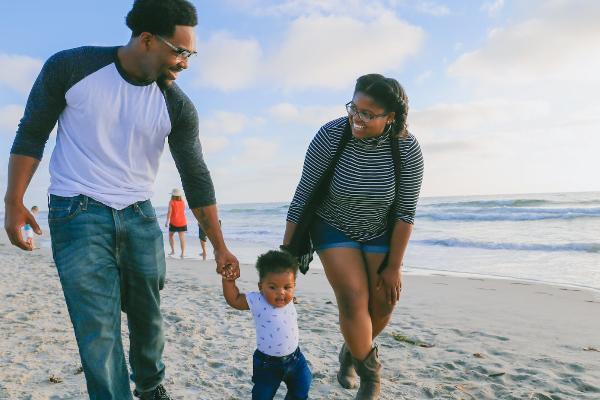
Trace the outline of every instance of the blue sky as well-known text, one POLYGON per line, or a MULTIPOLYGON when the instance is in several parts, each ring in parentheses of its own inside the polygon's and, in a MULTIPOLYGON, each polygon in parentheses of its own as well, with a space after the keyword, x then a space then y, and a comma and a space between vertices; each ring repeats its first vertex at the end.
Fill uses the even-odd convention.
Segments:
MULTIPOLYGON (((377 72, 397 78, 404 86, 410 99, 409 129, 420 141, 427 164, 422 194, 428 196, 599 190, 599 162, 600 93, 600 2, 591 1, 527 1, 494 0, 441 2, 418 0, 352 0, 306 1, 225 0, 221 1, 193 1, 200 15, 197 30, 199 55, 177 81, 195 103, 200 115, 201 139, 221 203, 289 201, 298 180, 306 146, 321 124, 344 114, 343 104, 351 98, 354 81, 360 74, 377 72)), ((0 2, 0 138, 0 185, 4 192, 9 149, 30 88, 44 60, 59 50, 85 45, 112 46, 126 43, 130 34, 123 20, 133 2, 120 0, 98 2, 65 0, 55 1, 0 2)), ((154 204, 165 204, 171 188, 181 184, 167 149, 156 181, 154 204)), ((52 138, 25 200, 43 204, 49 179, 46 166, 54 143, 52 138)))

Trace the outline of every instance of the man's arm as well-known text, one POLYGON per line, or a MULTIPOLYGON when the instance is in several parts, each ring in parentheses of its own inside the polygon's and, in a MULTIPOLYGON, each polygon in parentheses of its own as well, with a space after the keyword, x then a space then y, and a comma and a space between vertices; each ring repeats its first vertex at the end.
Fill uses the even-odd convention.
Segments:
POLYGON ((184 191, 190 208, 211 242, 215 250, 215 258, 217 266, 217 272, 221 274, 225 273, 225 267, 228 266, 228 276, 233 271, 235 276, 239 276, 239 263, 237 259, 228 249, 224 241, 220 226, 213 183, 208 169, 204 161, 199 136, 197 112, 192 102, 176 85, 172 85, 165 93, 172 118, 173 127, 168 139, 171 152, 181 178, 184 191))
POLYGON ((245 294, 241 293, 234 280, 227 279, 223 278, 222 280, 223 294, 225 298, 227 303, 232 307, 239 310, 249 310, 249 308, 245 294))
POLYGON ((5 204, 5 229, 12 244, 24 250, 32 250, 30 246, 21 238, 21 227, 25 224, 29 224, 38 235, 42 233, 35 219, 23 203, 24 194, 43 155, 45 145, 53 128, 66 104, 64 95, 69 68, 68 55, 65 51, 54 55, 47 60, 39 74, 30 92, 23 117, 20 122, 11 150, 8 169, 8 184, 4 200, 5 204))
POLYGON ((5 208, 5 222, 4 226, 10 241, 14 245, 24 250, 32 251, 32 246, 23 240, 21 233, 21 229, 25 224, 29 224, 33 229, 36 234, 41 235, 42 232, 34 217, 24 205, 23 200, 26 190, 39 164, 39 160, 32 157, 12 154, 9 159, 8 174, 8 184, 6 193, 4 198, 5 208))
POLYGON ((198 222, 206 234, 214 249, 216 264, 217 262, 217 273, 221 274, 225 273, 225 267, 227 266, 232 269, 228 273, 232 273, 235 278, 239 277, 239 262, 235 256, 229 251, 225 243, 219 221, 217 206, 215 205, 206 206, 197 208, 193 208, 192 211, 198 222))

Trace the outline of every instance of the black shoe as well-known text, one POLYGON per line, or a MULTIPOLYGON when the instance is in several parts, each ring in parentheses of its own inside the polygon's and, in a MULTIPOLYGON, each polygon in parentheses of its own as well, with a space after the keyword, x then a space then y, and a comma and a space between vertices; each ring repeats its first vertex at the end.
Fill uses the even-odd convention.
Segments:
POLYGON ((166 390, 162 384, 159 384, 153 391, 144 393, 140 393, 136 390, 134 390, 134 395, 142 400, 173 400, 168 394, 166 390))

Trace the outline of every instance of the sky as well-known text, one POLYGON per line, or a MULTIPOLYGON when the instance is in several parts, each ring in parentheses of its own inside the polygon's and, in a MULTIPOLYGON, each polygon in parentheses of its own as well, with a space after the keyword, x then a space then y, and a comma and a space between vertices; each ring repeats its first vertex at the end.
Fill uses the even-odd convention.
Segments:
MULTIPOLYGON (((600 157, 596 156, 600 147, 600 2, 593 0, 477 0, 461 1, 389 0, 278 0, 193 0, 198 12, 197 55, 176 81, 197 106, 200 119, 200 139, 220 203, 277 202, 290 201, 300 176, 305 150, 320 126, 345 114, 344 104, 351 99, 356 78, 367 73, 379 73, 398 79, 409 96, 409 130, 419 141, 426 161, 422 196, 452 196, 600 190, 600 157)), ((0 2, 0 188, 5 192, 9 152, 30 88, 46 58, 61 50, 87 45, 110 46, 126 44, 131 34, 123 21, 133 1, 23 0, 0 2)), ((171 189, 182 185, 166 145, 155 187, 154 205, 166 205, 171 189)), ((46 145, 44 157, 26 195, 25 204, 45 204, 49 182, 48 163, 54 144, 55 132, 46 145)))

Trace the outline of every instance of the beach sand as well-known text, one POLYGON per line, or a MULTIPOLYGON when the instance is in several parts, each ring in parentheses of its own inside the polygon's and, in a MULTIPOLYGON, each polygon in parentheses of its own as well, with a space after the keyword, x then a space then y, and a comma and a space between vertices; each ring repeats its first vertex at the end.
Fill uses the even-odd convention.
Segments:
MULTIPOLYGON (((600 399, 600 292, 499 279, 454 277, 441 274, 426 276, 404 274, 402 298, 390 324, 377 340, 383 365, 382 399, 600 399)), ((56 271, 49 250, 23 252, 9 245, 5 239, 0 244, 0 365, 0 399, 87 399, 76 345, 56 271)), ((255 348, 254 331, 250 313, 230 309, 222 298, 220 278, 214 271, 214 261, 168 259, 168 276, 162 299, 166 339, 164 358, 167 367, 165 385, 175 399, 249 399, 251 390, 252 354, 255 348)), ((301 346, 310 364, 314 377, 310 399, 353 399, 354 392, 340 387, 336 382, 337 353, 342 340, 338 327, 335 299, 322 271, 313 269, 305 276, 299 276, 297 295, 301 346)), ((239 285, 244 290, 256 289, 256 274, 252 266, 244 265, 239 285)), ((283 399, 286 390, 283 384, 276 398, 283 399)), ((124 329, 125 345, 127 349, 127 334, 124 329)))

